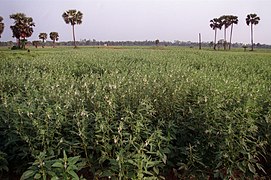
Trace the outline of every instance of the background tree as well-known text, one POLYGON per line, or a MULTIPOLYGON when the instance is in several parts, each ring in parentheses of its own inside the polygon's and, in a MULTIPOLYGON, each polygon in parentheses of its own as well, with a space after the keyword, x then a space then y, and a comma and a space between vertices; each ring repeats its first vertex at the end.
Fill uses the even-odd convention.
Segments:
POLYGON ((217 46, 216 42, 217 34, 217 29, 221 29, 222 28, 222 24, 220 19, 219 18, 215 18, 211 20, 210 21, 210 27, 215 31, 214 44, 213 42, 214 50, 216 50, 216 46, 217 46))
POLYGON ((227 41, 226 36, 227 33, 226 32, 227 28, 230 26, 230 22, 229 17, 228 15, 224 15, 219 18, 219 19, 221 22, 221 26, 224 26, 224 50, 226 50, 227 41))
POLYGON ((231 45, 233 30, 233 26, 234 24, 238 24, 238 16, 230 15, 229 17, 229 21, 231 28, 230 36, 229 49, 231 49, 231 45))
POLYGON ((0 15, 0 39, 1 37, 2 32, 3 34, 4 29, 4 25, 3 21, 2 23, 3 19, 0 15))
POLYGON ((32 17, 25 17, 27 16, 23 13, 18 13, 10 15, 10 18, 14 20, 14 25, 9 27, 12 29, 13 37, 15 37, 18 41, 18 47, 21 48, 25 49, 25 46, 26 38, 31 36, 33 33, 33 27, 35 26, 35 22, 34 24, 32 17), (23 41, 22 46, 21 45, 21 37, 23 41))
POLYGON ((59 36, 58 32, 51 32, 50 35, 50 39, 53 40, 53 49, 55 46, 55 41, 58 41, 59 36))
POLYGON ((254 49, 253 34, 253 25, 257 25, 259 23, 260 19, 261 18, 256 15, 258 14, 248 14, 246 19, 246 23, 249 27, 250 24, 251 28, 251 39, 252 49, 251 48, 252 52, 254 49))
POLYGON ((159 43, 159 42, 158 38, 156 41, 155 39, 155 43, 157 47, 159 43))
POLYGON ((44 42, 47 38, 47 33, 40 33, 39 35, 39 39, 43 40, 42 41, 42 48, 44 48, 44 42))
POLYGON ((32 45, 36 47, 34 48, 38 48, 38 47, 40 43, 40 41, 34 41, 33 40, 32 45))
POLYGON ((77 24, 81 24, 82 22, 83 13, 79 12, 81 11, 73 10, 69 10, 65 12, 62 15, 63 18, 66 24, 71 24, 72 26, 73 38, 74 44, 75 49, 76 47, 75 36, 74 29, 74 25, 77 24))

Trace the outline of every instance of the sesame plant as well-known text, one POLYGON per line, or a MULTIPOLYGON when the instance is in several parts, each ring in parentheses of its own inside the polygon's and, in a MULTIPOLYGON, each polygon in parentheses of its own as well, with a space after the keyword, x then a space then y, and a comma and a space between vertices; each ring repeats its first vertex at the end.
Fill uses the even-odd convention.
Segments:
POLYGON ((112 47, 70 49, 63 47, 55 49, 39 49, 29 52, 11 52, 6 50, 0 51, 1 58, 0 65, 0 178, 8 178, 15 175, 24 179, 150 179, 170 179, 174 177, 180 179, 199 179, 218 178, 222 179, 263 178, 270 176, 270 157, 271 103, 270 92, 271 78, 270 63, 271 52, 267 50, 260 50, 255 53, 237 50, 230 52, 215 52, 211 51, 169 47, 157 49, 145 47, 124 47, 116 49, 112 47))

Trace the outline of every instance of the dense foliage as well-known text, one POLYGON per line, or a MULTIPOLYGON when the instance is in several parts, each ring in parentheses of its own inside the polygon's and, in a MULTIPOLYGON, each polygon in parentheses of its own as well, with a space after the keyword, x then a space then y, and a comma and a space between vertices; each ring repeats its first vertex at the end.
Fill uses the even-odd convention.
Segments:
POLYGON ((4 30, 4 25, 3 21, 2 23, 3 19, 0 15, 0 39, 1 37, 1 36, 4 30))
POLYGON ((50 32, 50 39, 53 40, 53 47, 55 47, 55 41, 58 41, 59 37, 59 36, 58 32, 50 32))
POLYGON ((43 43, 42 44, 43 49, 44 47, 44 42, 47 38, 47 33, 40 33, 39 35, 39 39, 41 39, 43 43))
POLYGON ((224 179, 243 177, 264 177, 270 168, 271 102, 270 90, 271 84, 271 52, 256 53, 200 51, 191 49, 167 48, 109 48, 83 48, 71 50, 67 48, 44 49, 32 50, 31 53, 0 51, 1 58, 0 65, 0 179, 16 172, 24 179, 51 177, 63 179, 84 177, 89 179, 91 174, 94 178, 108 177, 122 179, 172 179, 173 174, 179 178, 191 178, 206 179, 212 177, 220 177, 224 179))
POLYGON ((34 24, 32 17, 28 17, 23 13, 18 13, 10 15, 10 19, 13 19, 14 21, 14 25, 10 26, 10 27, 12 31, 13 37, 15 37, 18 41, 18 48, 22 48, 25 49, 26 38, 31 36, 33 33, 33 27, 35 26, 35 22, 34 24))

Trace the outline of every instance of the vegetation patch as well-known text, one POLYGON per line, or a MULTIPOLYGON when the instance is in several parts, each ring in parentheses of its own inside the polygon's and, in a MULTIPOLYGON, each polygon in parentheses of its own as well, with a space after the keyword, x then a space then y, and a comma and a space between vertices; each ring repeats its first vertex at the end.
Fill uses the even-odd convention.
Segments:
POLYGON ((270 60, 271 54, 268 50, 247 53, 240 49, 233 52, 219 52, 191 49, 163 47, 166 51, 158 49, 154 51, 147 48, 127 48, 111 51, 107 49, 87 48, 72 49, 60 47, 49 49, 31 49, 31 52, 20 52, 2 51, 0 63, 0 180, 17 175, 24 179, 81 179, 100 178, 123 179, 177 179, 195 178, 199 179, 218 178, 226 179, 235 178, 262 178, 270 176, 271 106, 270 89, 271 81, 270 60))

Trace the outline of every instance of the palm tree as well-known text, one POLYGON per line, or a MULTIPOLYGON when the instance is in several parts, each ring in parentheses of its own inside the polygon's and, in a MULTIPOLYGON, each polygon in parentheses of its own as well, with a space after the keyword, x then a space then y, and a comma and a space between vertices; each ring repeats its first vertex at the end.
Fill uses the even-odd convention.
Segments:
POLYGON ((0 15, 0 39, 1 37, 2 32, 3 34, 4 29, 4 25, 3 21, 2 23, 3 19, 0 15))
POLYGON ((10 15, 10 18, 14 20, 14 25, 9 27, 12 29, 13 37, 15 37, 18 41, 18 47, 24 49, 25 49, 25 47, 26 37, 30 37, 33 33, 33 27, 35 26, 35 22, 34 24, 32 17, 28 17, 23 13, 18 13, 10 15), (21 46, 21 37, 23 42, 21 46))
POLYGON ((227 39, 226 38, 226 29, 230 26, 230 22, 229 17, 228 15, 224 15, 219 18, 221 22, 221 25, 224 26, 224 50, 226 50, 227 39))
POLYGON ((256 15, 258 14, 248 14, 246 19, 246 23, 249 27, 250 24, 251 28, 251 39, 252 49, 251 48, 252 52, 254 49, 253 34, 253 25, 257 25, 259 23, 260 19, 261 18, 256 15))
POLYGON ((75 40, 74 25, 77 24, 81 24, 82 22, 83 13, 79 12, 81 11, 73 10, 69 10, 65 12, 62 15, 63 18, 66 24, 71 24, 72 26, 73 35, 74 45, 75 49, 77 47, 76 44, 75 40))
POLYGON ((53 40, 53 49, 55 46, 55 41, 58 41, 59 36, 58 32, 51 32, 50 35, 50 39, 53 40))
POLYGON ((231 43, 232 39, 233 27, 234 24, 238 24, 238 16, 234 16, 233 15, 229 16, 229 21, 231 28, 230 36, 229 49, 231 49, 231 43))
POLYGON ((47 33, 40 33, 39 35, 39 39, 42 39, 43 44, 42 42, 42 48, 44 48, 44 42, 47 38, 47 33))
POLYGON ((215 32, 214 42, 213 47, 214 45, 214 50, 216 50, 216 44, 217 46, 216 42, 217 34, 217 29, 221 29, 222 28, 222 24, 220 20, 221 19, 215 18, 211 20, 210 19, 210 24, 211 22, 210 26, 215 32))

